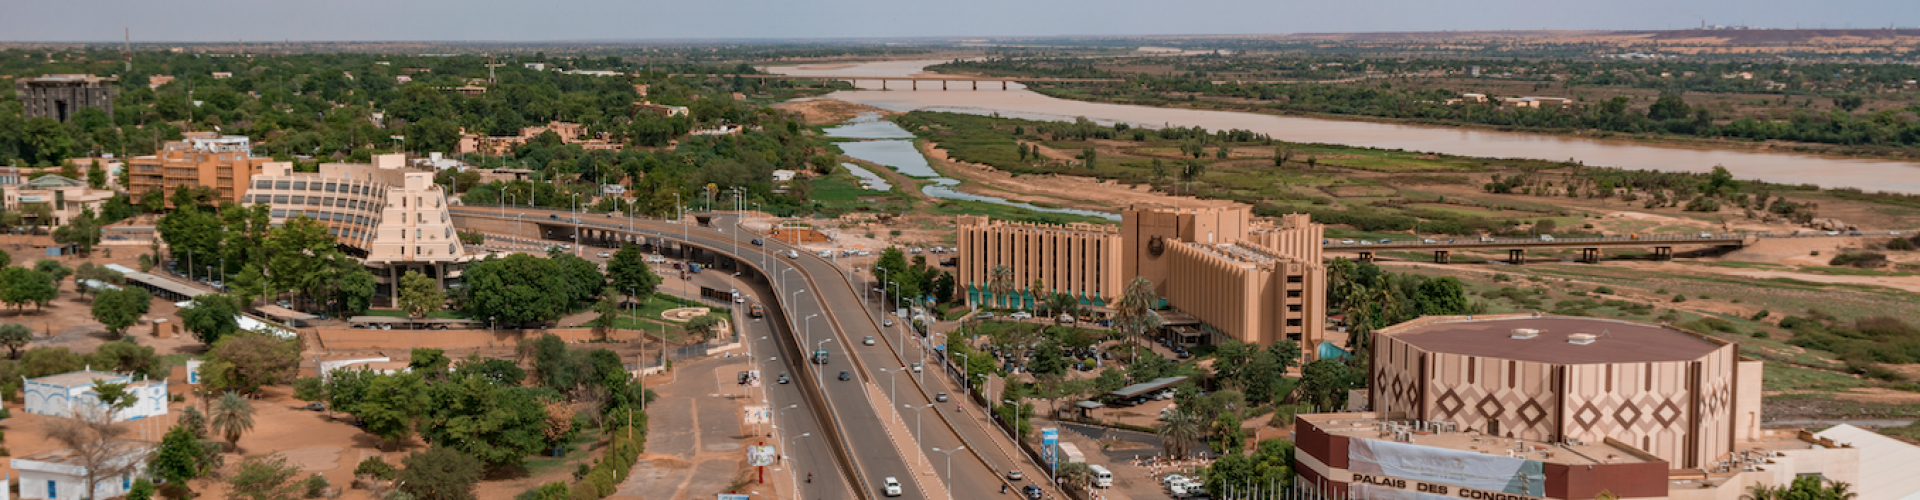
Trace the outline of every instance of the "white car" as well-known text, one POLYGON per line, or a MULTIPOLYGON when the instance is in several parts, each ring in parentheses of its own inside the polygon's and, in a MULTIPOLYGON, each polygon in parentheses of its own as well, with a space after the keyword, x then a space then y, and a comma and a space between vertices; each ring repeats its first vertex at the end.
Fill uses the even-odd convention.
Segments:
POLYGON ((871 346, 876 345, 876 341, 874 336, 865 336, 863 340, 863 345, 871 346))
POLYGON ((1345 239, 1347 240, 1342 240, 1341 244, 1346 245, 1351 245, 1355 244, 1355 241, 1351 239, 1345 239))
POLYGON ((791 250, 786 250, 785 255, 790 259, 797 259, 799 255, 797 251, 791 250))
POLYGON ((885 496, 892 497, 900 496, 904 490, 897 479, 893 477, 887 477, 883 479, 884 487, 885 496))
POLYGON ((1428 239, 1424 239, 1422 242, 1426 244, 1432 244, 1437 243, 1437 241, 1433 239, 1429 238, 1428 239))
POLYGON ((1839 231, 1828 231, 1825 235, 1832 236, 1837 236, 1841 234, 1839 231))
POLYGON ((607 252, 598 252, 596 255, 601 258, 609 258, 611 255, 607 252))
POLYGON ((1019 311, 1011 314, 1008 316, 1014 319, 1020 320, 1029 319, 1033 315, 1025 311, 1019 311))

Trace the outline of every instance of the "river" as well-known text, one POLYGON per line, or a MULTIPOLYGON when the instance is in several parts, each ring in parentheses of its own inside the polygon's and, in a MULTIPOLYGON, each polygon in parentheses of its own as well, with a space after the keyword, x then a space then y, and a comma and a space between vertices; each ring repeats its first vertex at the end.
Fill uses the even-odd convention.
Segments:
MULTIPOLYGON (((970 194, 954 189, 961 182, 940 175, 912 143, 913 134, 886 120, 881 120, 877 112, 857 116, 845 124, 825 129, 826 136, 831 137, 863 140, 836 143, 847 156, 885 166, 907 176, 930 181, 921 191, 935 198, 983 202, 1021 208, 1040 212, 1076 215, 1118 221, 1121 217, 1110 213, 1085 210, 1043 207, 996 197, 970 194)), ((846 164, 855 175, 867 180, 874 189, 890 189, 883 183, 875 186, 872 181, 878 180, 876 175, 852 164, 846 164)))
MULTIPOLYGON (((943 92, 938 82, 921 82, 919 91, 902 90, 909 84, 897 81, 886 84, 890 91, 879 91, 879 81, 861 81, 858 90, 832 93, 825 97, 897 111, 934 110, 1052 120, 1082 117, 1106 123, 1119 122, 1145 126, 1199 126, 1211 130, 1246 129, 1291 142, 1336 144, 1481 157, 1580 161, 1587 165, 1680 172, 1706 172, 1721 164, 1740 178, 1787 184, 1812 184, 1827 187, 1851 187, 1869 191, 1920 193, 1920 164, 1894 161, 1824 158, 1816 156, 1654 145, 1632 142, 1495 131, 1267 115, 1254 113, 1181 109, 1085 102, 1047 97, 1015 84, 1003 92, 998 83, 982 83, 979 92, 966 82, 954 82, 943 92)), ((776 74, 903 77, 921 73, 924 67, 944 60, 872 62, 825 66, 776 66, 763 69, 776 74)))

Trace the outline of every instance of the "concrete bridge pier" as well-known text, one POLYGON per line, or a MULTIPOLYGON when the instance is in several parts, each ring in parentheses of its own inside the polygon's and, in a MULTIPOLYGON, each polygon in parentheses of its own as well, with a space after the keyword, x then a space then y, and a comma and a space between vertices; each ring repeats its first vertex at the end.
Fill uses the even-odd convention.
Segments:
POLYGON ((1522 265, 1525 261, 1527 250, 1524 248, 1520 248, 1516 249, 1510 249, 1508 262, 1515 265, 1522 265))
POLYGON ((887 90, 887 80, 885 79, 881 79, 882 85, 882 91, 887 90))
POLYGON ((972 81, 972 90, 977 91, 978 91, 978 82, 979 81, 976 80, 972 81))
POLYGON ((942 80, 942 90, 947 92, 948 88, 948 83, 946 80, 942 80))
POLYGON ((1370 263, 1374 261, 1375 257, 1373 252, 1369 251, 1360 251, 1358 257, 1360 261, 1370 263))
POLYGON ((1654 250, 1653 256, 1655 260, 1672 260, 1673 256, 1672 247, 1668 246, 1656 246, 1654 250))
POLYGON ((1583 248, 1580 262, 1589 263, 1597 263, 1601 257, 1599 248, 1583 248))
POLYGON ((1446 264, 1450 263, 1450 250, 1435 250, 1433 253, 1434 262, 1440 264, 1446 264))
POLYGON ((1003 91, 1009 90, 1007 81, 1003 80, 1002 83, 1003 87, 1003 91))
POLYGON ((913 91, 917 91, 917 80, 910 80, 910 84, 912 92, 913 91))

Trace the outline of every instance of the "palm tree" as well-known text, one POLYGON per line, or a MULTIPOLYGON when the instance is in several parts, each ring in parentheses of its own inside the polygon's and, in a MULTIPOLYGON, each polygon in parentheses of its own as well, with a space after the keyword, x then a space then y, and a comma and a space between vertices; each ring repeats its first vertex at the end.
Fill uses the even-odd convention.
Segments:
POLYGON ((1078 305, 1078 300, 1068 293, 1061 293, 1057 292, 1048 296, 1047 305, 1050 315, 1055 315, 1069 313, 1074 307, 1078 305))
POLYGON ((1857 492, 1852 492, 1850 483, 1838 481, 1832 481, 1822 496, 1825 500, 1856 500, 1858 496, 1857 492))
POLYGON ((1005 265, 998 265, 991 268, 988 287, 994 298, 1000 301, 1003 308, 1006 303, 1006 297, 1014 288, 1012 268, 1005 265))
POLYGON ((254 423, 253 419, 255 411, 247 400, 240 397, 236 392, 227 392, 217 399, 213 405, 211 423, 214 430, 222 435, 229 444, 231 450, 237 450, 237 441, 246 432, 252 430, 254 423))
POLYGON ((1153 282, 1143 277, 1136 277, 1127 284, 1120 298, 1115 304, 1115 329, 1122 334, 1130 337, 1144 334, 1148 331, 1159 327, 1159 317, 1151 312, 1159 300, 1153 290, 1153 282))
POLYGON ((1164 421, 1156 427, 1156 432, 1162 440, 1165 451, 1172 457, 1189 457, 1194 446, 1202 439, 1204 430, 1197 416, 1185 410, 1177 409, 1168 413, 1164 421))
POLYGON ((1741 500, 1778 500, 1782 497, 1783 489, 1760 484, 1750 485, 1748 492, 1740 496, 1741 500))

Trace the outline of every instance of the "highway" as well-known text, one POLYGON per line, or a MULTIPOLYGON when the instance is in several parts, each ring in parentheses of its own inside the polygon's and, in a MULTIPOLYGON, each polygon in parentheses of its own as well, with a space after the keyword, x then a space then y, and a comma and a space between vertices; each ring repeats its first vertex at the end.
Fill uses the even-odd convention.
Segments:
MULTIPOLYGON (((923 489, 905 461, 932 459, 930 468, 954 485, 953 498, 998 495, 1001 484, 999 470, 1012 460, 988 441, 987 431, 964 419, 951 427, 944 420, 953 407, 941 405, 928 410, 923 423, 913 410, 902 410, 912 432, 923 433, 919 442, 924 451, 900 450, 886 432, 869 399, 863 383, 872 384, 883 395, 897 389, 900 403, 922 407, 933 404, 929 395, 903 379, 890 388, 889 374, 878 370, 901 367, 891 348, 899 332, 884 337, 859 293, 833 264, 802 250, 798 259, 775 256, 784 246, 761 248, 750 245, 753 234, 739 230, 732 217, 715 217, 712 227, 691 227, 654 221, 634 221, 634 233, 674 241, 684 241, 720 253, 732 252, 739 245, 738 255, 765 270, 783 296, 766 304, 785 304, 795 326, 794 338, 808 347, 827 350, 831 361, 818 380, 845 435, 847 450, 863 473, 850 481, 869 489, 866 495, 879 496, 875 490, 883 477, 897 477, 903 484, 906 498, 923 498, 922 491, 941 491, 936 484, 923 489), (967 451, 953 455, 949 479, 947 457, 930 449, 953 450, 967 443, 983 455, 967 451), (860 343, 868 335, 886 339, 871 347, 860 343), (856 380, 840 382, 835 375, 847 369, 856 380), (849 345, 859 360, 847 357, 849 345)), ((523 221, 552 226, 570 225, 546 216, 574 217, 571 211, 515 208, 510 215, 527 214, 523 221)), ((628 220, 581 214, 581 226, 625 232, 628 220)), ((454 214, 471 217, 500 218, 496 208, 453 207, 454 214)), ((781 360, 782 367, 795 375, 794 384, 804 383, 803 372, 781 360)), ((808 497, 833 497, 824 491, 804 490, 808 497)), ((829 463, 814 467, 817 485, 829 463)), ((921 374, 930 382, 940 377, 939 372, 921 374)), ((796 403, 784 402, 775 394, 776 407, 796 403)), ((1031 464, 1019 467, 1033 476, 1031 464)), ((804 471, 811 465, 802 461, 798 466, 804 471)), ((662 286, 672 286, 673 276, 662 286)))

